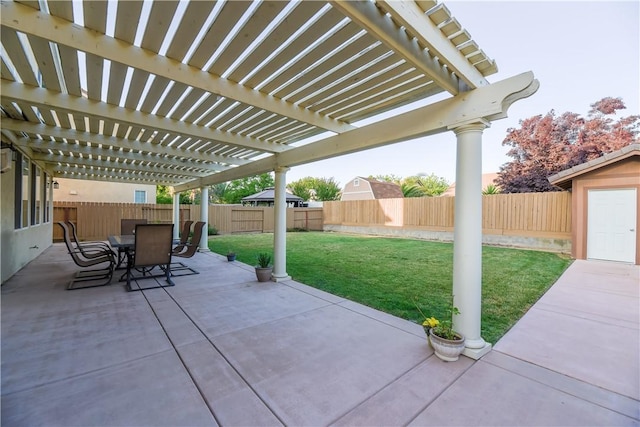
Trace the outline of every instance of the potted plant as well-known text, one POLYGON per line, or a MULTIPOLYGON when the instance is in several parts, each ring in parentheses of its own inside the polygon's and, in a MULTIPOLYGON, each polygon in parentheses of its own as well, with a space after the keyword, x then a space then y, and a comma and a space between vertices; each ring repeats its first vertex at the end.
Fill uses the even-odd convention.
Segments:
POLYGON ((465 337, 460 333, 453 330, 452 324, 454 315, 460 314, 460 310, 451 303, 447 308, 448 315, 446 319, 441 321, 433 317, 426 317, 416 303, 416 307, 425 319, 422 324, 425 331, 437 357, 444 361, 454 361, 458 360, 459 356, 465 348, 465 337))
POLYGON ((226 255, 228 261, 230 262, 235 261, 236 257, 236 253, 231 250, 229 250, 226 255))
POLYGON ((267 253, 259 253, 257 256, 257 260, 258 264, 255 268, 257 278, 259 282, 265 282, 271 280, 272 272, 271 259, 271 255, 267 253))

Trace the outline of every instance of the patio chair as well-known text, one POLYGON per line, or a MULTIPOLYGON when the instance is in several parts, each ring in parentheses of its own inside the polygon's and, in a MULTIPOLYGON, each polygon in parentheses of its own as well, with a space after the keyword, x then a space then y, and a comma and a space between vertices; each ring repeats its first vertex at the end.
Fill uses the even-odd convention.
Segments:
POLYGON ((206 222, 199 221, 195 223, 192 238, 184 245, 186 249, 178 253, 174 253, 173 255, 178 257, 185 258, 189 258, 193 256, 197 252, 203 231, 204 226, 206 222))
POLYGON ((127 290, 132 291, 166 287, 175 285, 171 278, 171 261, 173 238, 173 224, 137 224, 135 230, 135 241, 134 252, 131 263, 127 265, 126 279, 127 283, 127 290), (145 279, 154 279, 158 277, 165 277, 166 285, 154 280, 155 285, 142 288, 139 282, 145 279), (161 267, 162 274, 152 274, 153 267, 161 267), (132 287, 132 280, 136 281, 137 288, 132 287), (136 272, 143 273, 137 276, 136 272))
MULTIPOLYGON (((57 222, 63 230, 64 241, 70 255, 75 264, 83 268, 91 267, 107 263, 107 267, 95 269, 86 269, 75 273, 74 278, 67 286, 68 290, 88 288, 108 285, 111 281, 116 263, 115 255, 109 250, 94 251, 96 256, 89 258, 85 257, 79 249, 73 247, 68 227, 64 222, 57 222), (79 284, 81 282, 89 282, 91 283, 79 284)), ((88 253, 94 254, 94 252, 88 251, 88 253)))
MULTIPOLYGON (((195 223, 192 238, 182 246, 183 248, 182 252, 173 253, 173 256, 183 258, 189 258, 194 256, 198 249, 200 240, 204 229, 205 222, 200 221, 195 223)), ((195 274, 199 274, 199 272, 193 268, 188 266, 181 262, 173 263, 171 267, 173 276, 181 276, 195 274)))
MULTIPOLYGON (((95 250, 105 250, 112 251, 112 250, 108 243, 101 241, 79 241, 77 233, 77 228, 74 222, 68 221, 71 231, 71 236, 77 248, 81 251, 86 250, 90 251, 95 250)), ((84 252, 83 255, 88 256, 84 252)))
MULTIPOLYGON (((131 235, 135 234, 135 229, 138 224, 147 224, 147 219, 121 219, 121 228, 120 235, 131 235)), ((120 265, 126 260, 127 256, 126 251, 119 247, 118 252, 118 265, 120 265)))
POLYGON ((135 234, 135 231, 136 225, 141 224, 147 224, 147 219, 121 219, 121 235, 130 235, 135 234))
POLYGON ((188 240, 191 229, 191 224, 193 224, 193 221, 185 221, 183 227, 180 237, 180 240, 177 245, 173 248, 172 252, 175 254, 183 251, 188 240))

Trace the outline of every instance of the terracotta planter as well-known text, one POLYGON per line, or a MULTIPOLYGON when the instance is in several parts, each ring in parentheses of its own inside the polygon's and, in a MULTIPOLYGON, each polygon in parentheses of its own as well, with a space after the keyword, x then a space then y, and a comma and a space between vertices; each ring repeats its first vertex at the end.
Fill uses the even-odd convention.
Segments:
POLYGON ((271 280, 272 272, 272 267, 268 267, 264 268, 260 267, 255 267, 256 276, 259 282, 266 282, 271 280))
POLYGON ((438 336, 434 334, 433 329, 430 329, 429 334, 429 340, 434 350, 437 357, 444 361, 454 361, 458 360, 459 356, 465 348, 465 339, 461 334, 457 333, 455 334, 461 339, 453 340, 449 340, 438 336))

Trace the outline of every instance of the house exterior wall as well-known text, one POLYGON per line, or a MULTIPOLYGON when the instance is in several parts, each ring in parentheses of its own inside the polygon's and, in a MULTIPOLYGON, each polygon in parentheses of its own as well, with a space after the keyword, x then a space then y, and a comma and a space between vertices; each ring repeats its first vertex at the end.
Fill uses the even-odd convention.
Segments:
POLYGON ((342 201, 355 200, 374 200, 374 195, 371 186, 369 182, 361 178, 355 178, 346 184, 343 190, 341 198, 342 201), (359 181, 359 185, 357 187, 355 184, 356 179, 359 181))
MULTIPOLYGON (((19 229, 15 229, 15 220, 14 215, 15 209, 15 176, 13 168, 17 167, 14 162, 12 169, 0 174, 0 276, 3 283, 52 244, 52 224, 51 219, 47 222, 42 221, 36 225, 32 225, 19 229)), ((49 212, 52 212, 52 205, 49 199, 49 212)))
POLYGON ((636 156, 621 161, 575 178, 572 182, 573 201, 572 206, 572 217, 576 220, 572 221, 572 256, 577 259, 587 259, 587 235, 588 191, 598 189, 615 189, 636 188, 636 204, 636 257, 635 264, 640 265, 640 158, 636 156))
POLYGON ((79 180, 75 179, 54 178, 59 184, 59 188, 54 190, 55 201, 86 202, 132 203, 135 203, 135 194, 136 190, 146 192, 146 199, 145 203, 152 204, 156 204, 156 186, 142 184, 79 180))

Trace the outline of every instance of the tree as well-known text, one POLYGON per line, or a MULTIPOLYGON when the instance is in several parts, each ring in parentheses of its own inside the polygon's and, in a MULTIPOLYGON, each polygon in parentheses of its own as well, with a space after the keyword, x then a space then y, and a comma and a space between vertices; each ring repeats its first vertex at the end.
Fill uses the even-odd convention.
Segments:
POLYGON ((423 197, 424 197, 424 194, 420 188, 420 187, 414 184, 403 183, 402 185, 401 183, 401 189, 403 193, 404 198, 423 197))
POLYGON ((500 194, 500 190, 499 187, 498 187, 493 184, 489 184, 482 190, 482 194, 485 195, 489 195, 500 194))
POLYGON ((391 174, 387 175, 378 175, 374 176, 370 175, 369 178, 374 179, 379 181, 392 183, 401 184, 402 180, 402 178, 398 176, 391 174))
POLYGON ((242 198, 259 192, 269 188, 274 187, 274 179, 271 173, 265 173, 260 175, 234 180, 228 183, 221 202, 229 204, 236 204, 240 203, 242 198))
MULTIPOLYGON (((173 204, 173 198, 169 191, 169 186, 159 185, 156 188, 156 204, 173 204)), ((180 195, 180 204, 191 204, 190 194, 187 192, 181 192, 180 195)))
POLYGON ((341 196, 341 189, 337 182, 333 178, 317 178, 315 186, 315 195, 314 199, 320 201, 330 201, 339 200, 341 196))
POLYGON ((294 181, 288 184, 288 189, 295 195, 302 198, 306 201, 312 200, 321 201, 326 201, 339 200, 340 198, 341 189, 336 181, 332 178, 322 178, 306 177, 296 181, 294 181))
POLYGON ((432 173, 428 175, 424 174, 419 174, 414 176, 410 176, 402 180, 403 193, 405 194, 405 197, 423 197, 428 196, 428 197, 441 195, 443 193, 449 188, 449 183, 445 178, 436 176, 436 175, 432 173))
POLYGON ((315 188, 316 178, 306 177, 299 180, 291 182, 287 186, 291 193, 297 196, 302 198, 304 201, 308 201, 312 199, 313 193, 315 193, 315 188))
POLYGON ((606 97, 592 105, 586 119, 575 113, 566 112, 559 116, 552 110, 544 116, 540 115, 520 121, 520 129, 510 128, 503 144, 512 147, 506 155, 514 159, 501 167, 496 183, 504 193, 559 191, 548 182, 548 176, 637 142, 640 126, 640 115, 622 117, 615 121, 612 117, 618 111, 626 108, 621 98, 606 97))
POLYGON ((221 183, 209 186, 209 202, 215 204, 224 203, 229 185, 229 182, 221 183))

